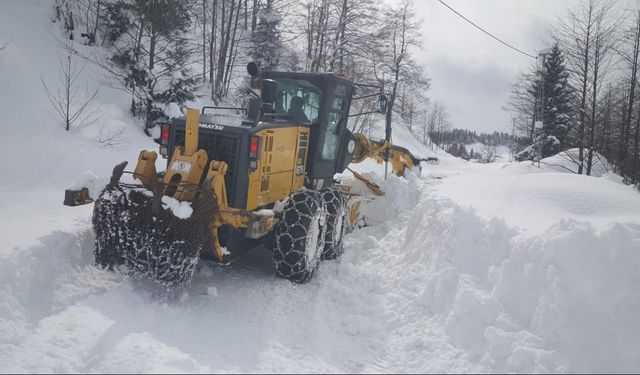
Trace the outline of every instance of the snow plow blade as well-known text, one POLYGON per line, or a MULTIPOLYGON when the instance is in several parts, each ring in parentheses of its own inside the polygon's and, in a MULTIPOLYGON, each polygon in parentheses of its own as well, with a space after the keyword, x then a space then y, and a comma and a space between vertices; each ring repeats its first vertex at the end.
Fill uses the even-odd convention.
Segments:
POLYGON ((63 203, 64 205, 73 207, 92 203, 94 201, 89 195, 88 188, 85 187, 79 190, 65 190, 65 197, 63 203))
POLYGON ((163 206, 163 188, 160 184, 154 191, 140 185, 132 185, 119 182, 117 166, 111 181, 95 201, 92 222, 96 237, 95 242, 95 260, 97 265, 103 268, 117 271, 126 275, 151 279, 170 289, 180 288, 190 284, 201 251, 205 246, 215 208, 212 194, 202 193, 192 204, 193 213, 188 217, 182 218, 175 216, 171 209, 163 206))

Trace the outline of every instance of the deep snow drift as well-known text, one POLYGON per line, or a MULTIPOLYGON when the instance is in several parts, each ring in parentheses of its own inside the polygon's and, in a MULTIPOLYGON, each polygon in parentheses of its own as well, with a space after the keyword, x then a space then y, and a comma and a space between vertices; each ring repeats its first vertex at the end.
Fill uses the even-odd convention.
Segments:
POLYGON ((191 288, 176 298, 167 298, 155 286, 96 269, 92 264, 93 236, 87 221, 76 233, 55 232, 41 239, 41 245, 18 250, 0 260, 0 356, 3 371, 117 372, 122 371, 375 371, 411 372, 418 371, 555 371, 634 371, 640 367, 638 272, 640 268, 640 223, 611 223, 600 231, 587 219, 558 219, 543 236, 528 236, 500 219, 486 219, 436 192, 456 180, 433 178, 441 172, 434 166, 430 177, 391 178, 380 184, 389 194, 369 204, 365 211, 377 224, 357 230, 346 237, 346 253, 339 261, 323 262, 315 279, 303 286, 274 277, 269 253, 258 249, 227 268, 202 262, 191 288))
MULTIPOLYGON (((62 207, 63 190, 77 180, 97 189, 115 164, 125 159, 133 164, 140 149, 156 147, 127 114, 127 97, 102 89, 99 102, 107 128, 125 126, 128 143, 115 148, 97 145, 95 127, 65 133, 54 120, 38 76, 55 75, 56 48, 48 20, 49 3, 8 1, 0 3, 0 35, 12 41, 0 55, 0 107, 4 117, 0 125, 4 150, 12 157, 0 186, 0 346, 0 372, 517 372, 638 372, 640 367, 640 193, 621 184, 617 176, 603 172, 602 177, 577 176, 560 167, 522 163, 475 164, 444 156, 438 165, 424 164, 422 175, 410 174, 404 179, 393 176, 383 181, 384 167, 368 161, 354 167, 377 181, 388 194, 363 205, 367 225, 347 235, 344 255, 336 261, 323 262, 313 281, 299 286, 275 277, 270 253, 258 248, 227 267, 201 261, 192 286, 179 296, 168 296, 155 285, 98 269, 93 265, 93 233, 90 222, 91 207, 62 207)), ((423 157, 431 156, 397 121, 393 140, 423 157)), ((87 68, 87 81, 99 73, 87 68)))

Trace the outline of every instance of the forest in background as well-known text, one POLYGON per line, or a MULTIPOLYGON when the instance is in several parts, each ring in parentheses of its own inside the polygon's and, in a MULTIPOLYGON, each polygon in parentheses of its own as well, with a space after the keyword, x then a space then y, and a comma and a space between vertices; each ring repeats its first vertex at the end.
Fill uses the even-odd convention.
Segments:
POLYGON ((521 74, 513 87, 508 106, 514 117, 514 130, 517 135, 527 140, 528 146, 517 155, 517 160, 536 160, 559 153, 576 165, 577 173, 590 175, 601 154, 611 163, 615 171, 625 177, 625 182, 640 187, 640 101, 638 97, 638 70, 640 66, 640 2, 636 2, 634 9, 620 9, 614 0, 583 0, 574 8, 569 9, 554 27, 549 47, 541 52, 537 63, 521 74), (577 152, 566 152, 574 148, 577 152))
MULTIPOLYGON (((389 113, 396 113, 417 133, 426 133, 426 126, 419 127, 428 116, 429 101, 426 94, 430 84, 422 67, 413 60, 412 51, 421 45, 420 24, 412 0, 404 0, 393 6, 372 0, 56 0, 51 21, 60 23, 68 40, 94 47, 80 57, 102 67, 107 74, 107 84, 126 91, 131 97, 131 113, 143 120, 148 129, 169 116, 168 107, 174 104, 181 108, 198 95, 215 103, 242 106, 246 104, 248 88, 246 65, 249 61, 258 62, 263 70, 326 72, 345 73, 353 80, 361 84, 356 95, 360 97, 378 94, 381 86, 388 99, 389 113)), ((352 114, 363 114, 354 117, 351 126, 354 131, 369 133, 374 119, 370 113, 378 107, 377 100, 358 100, 353 103, 352 114)), ((71 56, 79 54, 69 46, 71 56)))
MULTIPOLYGON (((425 144, 441 143, 439 137, 452 129, 446 104, 430 100, 427 94, 430 82, 423 69, 412 57, 412 52, 421 46, 421 20, 417 17, 412 0, 404 0, 392 5, 369 0, 56 0, 51 19, 62 27, 68 40, 90 46, 90 53, 78 54, 69 42, 63 43, 69 51, 69 61, 74 56, 103 67, 108 78, 104 83, 125 90, 131 97, 131 112, 151 128, 171 115, 170 106, 174 105, 181 109, 199 96, 218 104, 245 105, 247 98, 246 62, 257 61, 264 70, 339 72, 362 84, 356 96, 374 96, 381 86, 389 98, 389 115, 398 114, 412 133, 425 144)), ((568 9, 553 28, 552 37, 536 63, 519 75, 506 108, 513 113, 513 139, 524 140, 510 143, 517 160, 535 160, 561 153, 577 165, 577 173, 589 175, 598 155, 606 157, 627 182, 640 186, 640 105, 637 93, 640 49, 640 5, 633 9, 618 9, 614 0, 583 0, 574 8, 568 9)), ((353 120, 350 124, 353 131, 371 133, 376 100, 361 100, 353 102, 353 120)), ((65 122, 70 129, 74 113, 67 113, 65 122)), ((64 99, 56 104, 64 111, 64 99)), ((85 103, 81 100, 75 107, 83 108, 85 103)), ((67 82, 72 82, 73 74, 68 74, 67 82)), ((90 92, 83 96, 91 100, 90 92)))

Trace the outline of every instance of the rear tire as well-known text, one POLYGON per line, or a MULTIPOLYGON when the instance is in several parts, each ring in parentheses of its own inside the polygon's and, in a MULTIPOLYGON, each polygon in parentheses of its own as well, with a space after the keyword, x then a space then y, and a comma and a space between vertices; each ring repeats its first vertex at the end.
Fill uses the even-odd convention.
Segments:
POLYGON ((322 259, 327 260, 335 259, 341 255, 343 251, 343 237, 346 231, 348 223, 348 219, 346 201, 346 197, 339 187, 333 187, 323 191, 322 195, 327 211, 326 231, 324 248, 322 254, 322 259))
POLYGON ((274 264, 278 275, 296 283, 304 283, 310 279, 318 266, 324 246, 326 214, 322 196, 319 192, 311 190, 303 190, 292 194, 287 202, 283 211, 281 220, 277 224, 275 231, 274 264))

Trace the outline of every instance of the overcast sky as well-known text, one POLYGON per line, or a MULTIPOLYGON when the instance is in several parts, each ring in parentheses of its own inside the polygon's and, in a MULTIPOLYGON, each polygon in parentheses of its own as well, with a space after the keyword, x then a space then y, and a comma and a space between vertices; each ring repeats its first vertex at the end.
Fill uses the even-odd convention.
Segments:
MULTIPOLYGON (((469 24, 435 0, 415 0, 418 15, 423 21, 423 48, 417 52, 416 60, 424 65, 431 82, 430 98, 443 102, 447 107, 454 127, 482 131, 511 131, 511 118, 509 113, 502 109, 509 95, 510 85, 515 79, 519 71, 525 71, 535 60, 518 53, 492 39, 469 24)), ((576 5, 579 0, 443 0, 448 4, 474 22, 505 41, 534 56, 545 46, 545 40, 549 40, 549 29, 567 9, 576 5)))

